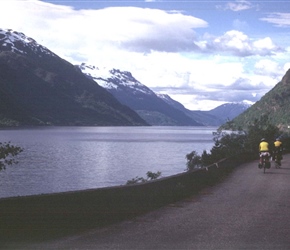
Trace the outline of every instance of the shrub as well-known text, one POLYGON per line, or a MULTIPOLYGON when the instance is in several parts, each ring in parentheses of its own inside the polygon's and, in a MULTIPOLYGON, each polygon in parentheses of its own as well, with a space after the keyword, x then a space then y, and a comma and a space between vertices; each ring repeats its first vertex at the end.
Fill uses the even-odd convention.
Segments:
POLYGON ((160 177, 161 176, 161 172, 154 173, 150 171, 149 171, 146 173, 147 177, 146 179, 142 177, 138 177, 138 176, 130 180, 128 180, 126 184, 129 185, 131 184, 142 183, 149 181, 154 180, 160 177))
POLYGON ((192 152, 186 155, 187 163, 187 170, 192 170, 192 169, 201 167, 203 165, 202 162, 202 157, 199 156, 196 151, 192 151, 192 152))
POLYGON ((24 150, 20 147, 12 145, 11 144, 9 141, 8 143, 4 142, 5 143, 0 142, 0 171, 6 169, 6 166, 14 164, 18 163, 17 162, 15 158, 16 154, 17 155, 24 150))

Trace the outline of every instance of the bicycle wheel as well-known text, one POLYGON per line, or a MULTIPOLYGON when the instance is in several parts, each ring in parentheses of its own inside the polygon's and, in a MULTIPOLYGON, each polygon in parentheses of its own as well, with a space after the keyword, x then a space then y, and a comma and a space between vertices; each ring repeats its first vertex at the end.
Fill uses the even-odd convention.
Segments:
POLYGON ((266 169, 266 160, 264 154, 262 157, 262 162, 263 172, 265 175, 266 169))

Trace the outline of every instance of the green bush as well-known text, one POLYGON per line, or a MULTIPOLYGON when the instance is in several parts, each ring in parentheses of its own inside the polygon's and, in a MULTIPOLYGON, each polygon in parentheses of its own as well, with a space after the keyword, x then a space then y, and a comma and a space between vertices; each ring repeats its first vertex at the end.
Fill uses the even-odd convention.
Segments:
POLYGON ((150 171, 149 171, 146 173, 147 177, 146 179, 142 177, 138 177, 138 176, 130 180, 128 180, 126 184, 129 185, 131 184, 142 183, 149 181, 154 180, 160 177, 161 176, 161 172, 154 173, 150 171))
POLYGON ((17 162, 15 158, 16 154, 17 155, 24 150, 20 147, 12 145, 11 144, 9 141, 8 143, 4 142, 5 143, 0 142, 0 171, 6 169, 6 166, 14 164, 18 163, 17 162))
POLYGON ((198 155, 196 151, 192 151, 192 152, 186 155, 187 163, 187 170, 191 170, 195 168, 198 168, 203 166, 202 161, 202 157, 198 155))

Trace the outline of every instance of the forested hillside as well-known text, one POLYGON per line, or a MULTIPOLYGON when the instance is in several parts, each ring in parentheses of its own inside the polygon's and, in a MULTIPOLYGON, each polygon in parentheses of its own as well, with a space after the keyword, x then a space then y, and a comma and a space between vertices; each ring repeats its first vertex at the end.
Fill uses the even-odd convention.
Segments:
POLYGON ((278 126, 280 129, 285 130, 290 126, 290 70, 288 70, 280 82, 272 89, 267 93, 257 102, 240 115, 233 119, 233 123, 235 127, 246 128, 249 124, 253 124, 255 120, 259 119, 263 116, 268 116, 269 122, 274 125, 278 126))

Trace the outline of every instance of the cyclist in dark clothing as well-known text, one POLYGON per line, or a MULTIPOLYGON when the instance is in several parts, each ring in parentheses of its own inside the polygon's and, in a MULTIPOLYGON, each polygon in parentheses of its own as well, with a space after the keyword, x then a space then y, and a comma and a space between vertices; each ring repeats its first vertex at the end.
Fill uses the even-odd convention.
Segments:
POLYGON ((274 143, 273 155, 272 160, 276 162, 277 163, 280 168, 281 166, 281 161, 283 157, 282 154, 283 151, 282 144, 281 140, 278 137, 274 143))

